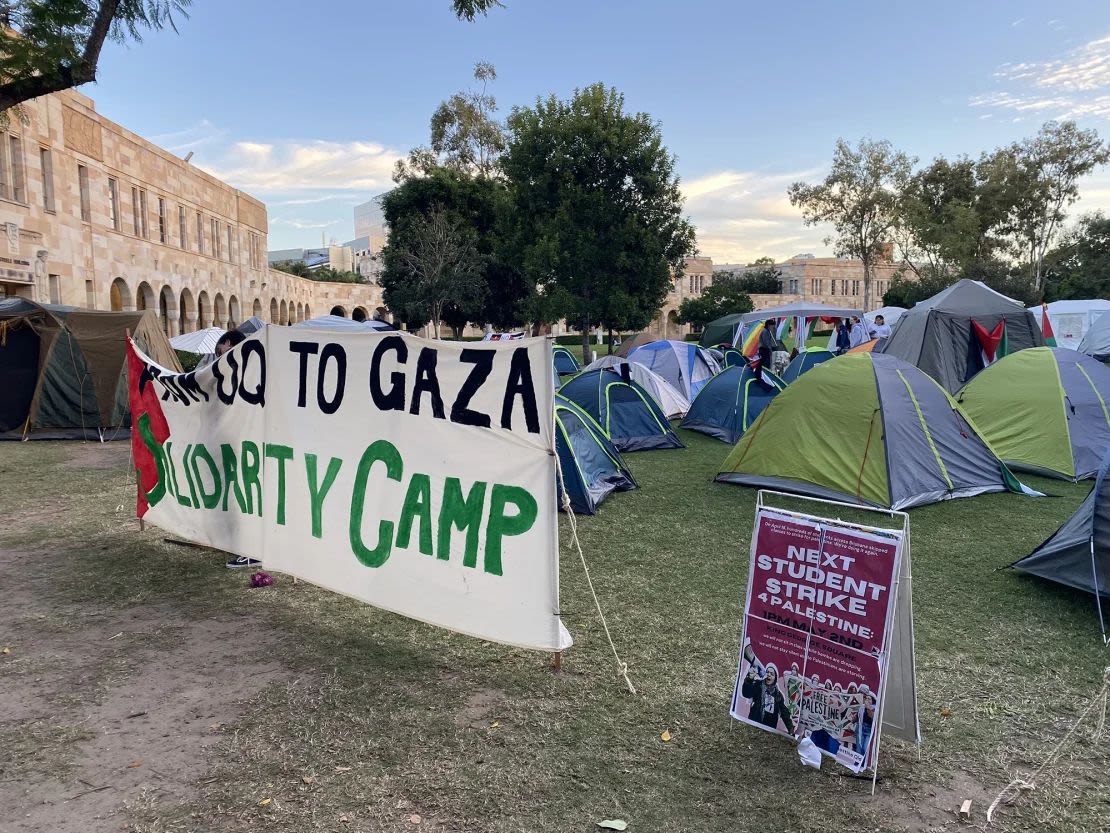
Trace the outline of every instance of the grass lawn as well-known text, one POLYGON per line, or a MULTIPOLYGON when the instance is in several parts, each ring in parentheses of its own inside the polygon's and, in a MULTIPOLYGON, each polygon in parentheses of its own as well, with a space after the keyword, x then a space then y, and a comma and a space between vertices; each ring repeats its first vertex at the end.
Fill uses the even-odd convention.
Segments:
MULTIPOLYGON (((626 455, 642 489, 610 498, 597 516, 577 521, 597 590, 639 695, 631 696, 619 680, 563 519, 562 609, 575 643, 556 676, 549 656, 479 642, 385 613, 280 576, 272 589, 249 590, 244 575, 224 570, 219 553, 167 545, 156 529, 140 533, 130 518, 134 498, 123 447, 110 467, 75 467, 82 444, 0 443, 0 550, 32 552, 46 612, 0 622, 0 641, 33 655, 39 639, 79 639, 93 613, 158 611, 183 633, 213 617, 238 616, 266 640, 242 639, 243 658, 279 664, 283 670, 219 729, 190 790, 127 803, 129 830, 591 831, 598 819, 625 818, 631 831, 920 831, 985 829, 985 806, 1011 777, 1035 768, 1098 689, 1106 659, 1092 598, 998 568, 1027 553, 1072 513, 1090 487, 1031 478, 1025 481, 1056 496, 1037 500, 1003 493, 912 510, 915 613, 922 747, 884 738, 878 795, 830 762, 819 772, 801 767, 789 742, 729 721, 755 491, 710 482, 728 448, 698 434, 679 431, 688 449, 626 455), (976 800, 970 826, 954 815, 964 797, 976 800)), ((1110 829, 1110 743, 1091 740, 1091 726, 1038 788, 1002 811, 991 831, 1090 831, 1110 829)), ((65 779, 91 738, 79 715, 142 662, 138 652, 44 718, 0 721, 0 777, 32 790, 39 779, 65 779)), ((0 656, 0 689, 24 672, 12 656, 0 656)), ((55 673, 44 656, 33 674, 55 673)))

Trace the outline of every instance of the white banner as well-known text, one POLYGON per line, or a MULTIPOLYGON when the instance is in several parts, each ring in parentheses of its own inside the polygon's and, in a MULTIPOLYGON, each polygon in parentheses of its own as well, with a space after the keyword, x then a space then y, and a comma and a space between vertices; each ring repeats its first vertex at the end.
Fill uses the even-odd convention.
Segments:
POLYGON ((269 326, 206 368, 177 376, 157 367, 133 348, 130 365, 133 445, 140 478, 139 515, 181 538, 263 561, 263 565, 385 609, 472 636, 527 648, 562 651, 572 643, 558 616, 558 552, 553 429, 553 368, 550 345, 542 338, 503 344, 426 341, 403 333, 328 332, 269 326))

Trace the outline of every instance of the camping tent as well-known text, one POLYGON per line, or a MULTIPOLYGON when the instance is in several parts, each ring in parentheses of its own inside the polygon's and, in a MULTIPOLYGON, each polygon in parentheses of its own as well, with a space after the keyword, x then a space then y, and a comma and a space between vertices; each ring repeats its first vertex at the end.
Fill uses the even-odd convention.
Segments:
POLYGON ((726 369, 709 381, 695 399, 680 427, 701 432, 731 445, 735 444, 748 428, 778 393, 786 387, 786 383, 768 371, 763 371, 762 382, 748 365, 726 369))
POLYGON ((734 313, 717 319, 706 324, 701 335, 699 342, 702 347, 709 347, 724 344, 734 344, 736 333, 741 324, 743 313, 734 313))
POLYGON ((790 361, 782 375, 782 381, 788 384, 792 383, 804 373, 820 364, 835 358, 835 354, 826 349, 813 348, 801 352, 790 361))
POLYGON ((369 319, 362 321, 358 321, 341 316, 329 314, 316 317, 292 324, 294 328, 325 330, 353 330, 371 332, 392 330, 393 328, 389 323, 374 319, 369 319))
POLYGON ((1003 358, 975 376, 955 395, 958 402, 1001 458, 1012 467, 1068 479, 1093 478, 1110 443, 1110 370, 1091 357, 1065 348, 1040 347, 1020 351, 1003 358))
POLYGON ((1092 324, 1079 344, 1078 351, 1091 356, 1102 362, 1110 362, 1110 314, 1100 317, 1092 324))
POLYGON ((210 327, 176 336, 169 341, 173 349, 205 356, 214 354, 218 341, 226 332, 223 328, 215 327, 210 327))
MULTIPOLYGON (((1057 346, 1077 350, 1085 334, 1096 321, 1105 315, 1110 315, 1110 300, 1093 299, 1089 300, 1067 300, 1057 301, 1047 304, 1048 315, 1057 346)), ((1044 331, 1042 319, 1043 310, 1041 305, 1028 308, 1044 331)))
POLYGON ((660 376, 641 364, 627 360, 615 355, 608 355, 600 358, 585 367, 585 371, 603 368, 612 368, 618 373, 626 373, 651 394, 668 419, 679 418, 686 414, 690 406, 689 400, 668 382, 660 376))
POLYGON ((573 375, 579 371, 579 364, 573 355, 567 348, 556 344, 553 348, 553 363, 556 376, 573 375))
POLYGON ((237 329, 241 331, 245 335, 250 335, 262 329, 266 326, 266 322, 256 316, 252 316, 247 319, 238 325, 237 329))
POLYGON ((598 505, 613 491, 626 491, 636 488, 637 484, 626 467, 617 450, 605 435, 602 429, 580 408, 571 401, 557 394, 555 398, 556 449, 564 486, 573 512, 580 514, 595 514, 598 505))
POLYGON ((865 313, 864 318, 865 321, 873 324, 877 316, 883 316, 885 325, 893 327, 906 311, 906 308, 895 306, 885 306, 873 311, 865 313))
POLYGON ((716 361, 707 350, 689 342, 671 340, 653 342, 636 348, 628 357, 630 361, 639 363, 661 376, 691 401, 698 393, 707 381, 713 377, 720 369, 716 361))
POLYGON ((114 429, 128 429, 130 422, 126 376, 126 335, 128 331, 152 361, 180 373, 181 366, 153 311, 129 312, 92 311, 57 305, 43 305, 18 298, 0 300, 0 418, 0 439, 108 439, 115 435, 114 429))
POLYGON ((1103 597, 1110 599, 1110 453, 1101 464, 1094 487, 1086 499, 1071 517, 1049 538, 1030 554, 1012 564, 1013 568, 1095 595, 1104 639, 1106 632, 1106 623, 1103 611, 1103 597))
POLYGON ((878 339, 871 339, 847 350, 846 353, 850 354, 864 352, 871 352, 875 351, 882 352, 880 348, 886 341, 885 337, 878 339))
POLYGON ((656 337, 650 335, 644 332, 638 332, 623 339, 613 352, 618 356, 627 357, 634 350, 639 347, 657 340, 656 337))
POLYGON ((809 373, 777 395, 728 455, 716 480, 893 509, 902 509, 948 499, 1022 488, 961 413, 952 398, 928 375, 894 357, 871 352, 840 357, 809 373))
POLYGON ((975 322, 989 334, 1003 321, 1002 333, 1005 347, 998 347, 1002 355, 1026 348, 1045 345, 1036 318, 1022 306, 978 282, 964 279, 916 305, 901 317, 882 350, 884 354, 897 357, 925 371, 950 392, 955 392, 989 362, 984 358, 982 344, 975 334, 975 322))
POLYGON ((723 369, 728 367, 743 366, 747 365, 748 361, 738 349, 734 348, 726 348, 723 352, 723 357, 720 363, 723 369))
POLYGON ((634 380, 610 369, 601 369, 581 373, 560 387, 559 393, 574 402, 601 426, 616 448, 621 451, 634 451, 683 447, 659 406, 648 392, 634 380))

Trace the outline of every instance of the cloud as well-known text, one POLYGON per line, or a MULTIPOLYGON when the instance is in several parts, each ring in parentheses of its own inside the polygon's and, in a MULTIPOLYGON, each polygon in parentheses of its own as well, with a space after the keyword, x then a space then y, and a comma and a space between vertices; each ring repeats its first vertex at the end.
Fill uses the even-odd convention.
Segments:
POLYGON ((1046 61, 1002 64, 994 73, 994 78, 1010 88, 976 96, 969 99, 970 106, 998 111, 1012 111, 1054 119, 1110 119, 1110 35, 1089 42, 1073 50, 1061 59, 1046 61))
POLYGON ((175 154, 182 155, 191 150, 195 152, 200 148, 221 142, 225 137, 225 133, 207 120, 202 120, 196 124, 190 127, 149 137, 149 141, 175 154))
POLYGON ((289 218, 283 217, 278 217, 271 220, 271 225, 286 225, 299 230, 314 229, 321 229, 340 224, 338 220, 331 220, 327 221, 289 218))
POLYGON ((371 142, 338 142, 318 140, 285 140, 266 143, 243 141, 235 142, 221 155, 197 161, 199 165, 221 179, 243 190, 270 195, 288 194, 293 192, 326 190, 363 193, 382 190, 390 185, 394 164, 401 154, 380 144, 371 142))
POLYGON ((826 232, 819 228, 805 227, 799 210, 790 205, 786 192, 792 182, 820 177, 825 172, 820 167, 792 172, 738 171, 715 172, 686 182, 682 185, 687 214, 697 229, 698 248, 701 254, 712 257, 716 263, 748 263, 761 256, 771 256, 780 261, 800 252, 827 254, 829 249, 822 242, 826 232))

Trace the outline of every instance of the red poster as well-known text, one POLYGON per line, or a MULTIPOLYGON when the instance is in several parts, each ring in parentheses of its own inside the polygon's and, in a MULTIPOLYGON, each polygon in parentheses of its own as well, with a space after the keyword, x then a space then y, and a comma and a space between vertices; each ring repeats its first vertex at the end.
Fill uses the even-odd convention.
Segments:
POLYGON ((871 767, 873 758, 872 734, 879 726, 883 672, 900 550, 900 535, 870 532, 809 517, 780 514, 761 509, 756 516, 739 670, 731 711, 736 719, 801 740, 807 736, 823 751, 856 772, 871 767))

